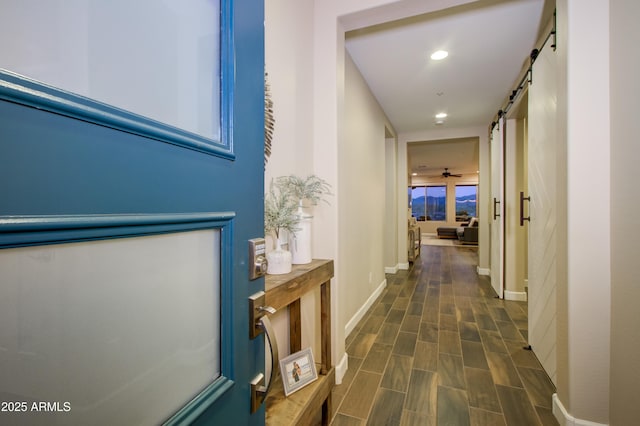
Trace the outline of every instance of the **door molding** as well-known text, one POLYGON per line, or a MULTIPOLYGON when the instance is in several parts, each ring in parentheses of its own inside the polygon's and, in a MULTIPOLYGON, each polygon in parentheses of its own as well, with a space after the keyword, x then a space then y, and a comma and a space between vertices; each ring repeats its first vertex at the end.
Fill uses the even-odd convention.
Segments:
MULTIPOLYGON (((20 247, 83 242, 110 239, 136 237, 210 229, 220 231, 220 300, 231 300, 233 296, 233 286, 232 273, 233 265, 232 234, 235 212, 205 212, 199 213, 146 214, 74 215, 0 216, 0 228, 4 231, 0 235, 0 249, 8 249, 20 247)), ((220 376, 216 378, 203 390, 169 419, 165 424, 174 425, 192 422, 234 385, 233 374, 234 362, 233 343, 233 318, 231 310, 223 308, 220 313, 220 376)))
POLYGON ((52 86, 7 70, 0 69, 0 99, 88 122, 138 135, 143 137, 231 160, 235 159, 232 140, 232 114, 231 110, 234 94, 235 57, 233 36, 234 32, 232 4, 228 1, 220 1, 220 125, 221 139, 216 140, 170 125, 67 91, 52 86))
POLYGON ((0 235, 0 248, 8 248, 37 245, 66 243, 93 240, 139 236, 215 228, 224 228, 229 225, 235 216, 235 212, 206 212, 204 213, 142 214, 77 215, 44 215, 0 216, 0 226, 3 231, 0 235))

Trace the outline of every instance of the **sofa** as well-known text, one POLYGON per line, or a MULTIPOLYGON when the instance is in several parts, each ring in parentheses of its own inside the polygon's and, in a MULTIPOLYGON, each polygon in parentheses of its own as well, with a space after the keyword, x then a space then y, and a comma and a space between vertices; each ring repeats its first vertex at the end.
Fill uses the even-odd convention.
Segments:
POLYGON ((472 217, 468 223, 462 223, 460 227, 437 227, 437 234, 440 239, 441 238, 457 239, 464 244, 478 244, 478 227, 479 223, 477 218, 472 217))
POLYGON ((467 226, 459 227, 456 232, 457 232, 457 236, 458 240, 464 244, 478 244, 478 223, 477 219, 473 222, 474 217, 467 226))

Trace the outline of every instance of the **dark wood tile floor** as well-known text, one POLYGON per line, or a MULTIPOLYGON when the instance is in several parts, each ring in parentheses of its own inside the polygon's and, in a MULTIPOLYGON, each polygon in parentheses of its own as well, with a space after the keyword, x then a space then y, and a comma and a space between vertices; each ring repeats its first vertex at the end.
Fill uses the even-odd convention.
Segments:
POLYGON ((333 392, 334 426, 386 425, 462 425, 485 426, 508 425, 558 425, 551 412, 551 396, 556 390, 532 352, 525 350, 527 333, 527 303, 496 299, 488 278, 476 275, 477 248, 423 246, 420 260, 410 270, 387 276, 388 287, 347 339, 349 367, 341 385, 336 386, 333 392))

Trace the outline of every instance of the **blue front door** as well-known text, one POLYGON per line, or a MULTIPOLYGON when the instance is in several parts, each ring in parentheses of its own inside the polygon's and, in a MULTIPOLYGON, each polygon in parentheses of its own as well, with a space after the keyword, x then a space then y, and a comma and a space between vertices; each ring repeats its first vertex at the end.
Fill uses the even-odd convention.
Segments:
MULTIPOLYGON (((264 425, 264 407, 251 414, 249 382, 265 368, 263 338, 249 340, 248 296, 264 288, 262 279, 249 281, 248 240, 263 235, 264 9, 262 0, 221 0, 221 51, 220 76, 220 138, 211 137, 60 89, 0 68, 0 300, 0 327, 0 401, 13 402, 0 412, 0 423, 17 424, 69 424, 75 419, 92 419, 87 424, 142 424, 172 423, 264 425), (127 276, 128 267, 137 271, 135 279, 127 276)), ((13 46, 13 50, 28 54, 30 46, 13 46)), ((119 22, 101 22, 113 28, 115 38, 119 22)))

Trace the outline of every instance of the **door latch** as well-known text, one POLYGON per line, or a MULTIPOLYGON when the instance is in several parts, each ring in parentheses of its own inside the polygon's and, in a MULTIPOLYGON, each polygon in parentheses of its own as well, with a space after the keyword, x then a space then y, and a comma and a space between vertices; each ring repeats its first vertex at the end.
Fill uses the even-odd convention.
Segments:
POLYGON ((259 291, 249 297, 249 325, 250 339, 253 339, 262 333, 263 330, 260 324, 260 318, 268 314, 273 314, 277 311, 273 307, 265 306, 265 295, 264 291, 259 291))
POLYGON ((249 260, 248 262, 250 271, 249 272, 249 279, 254 280, 265 275, 267 272, 268 263, 265 255, 266 251, 266 246, 264 238, 249 239, 249 260))

